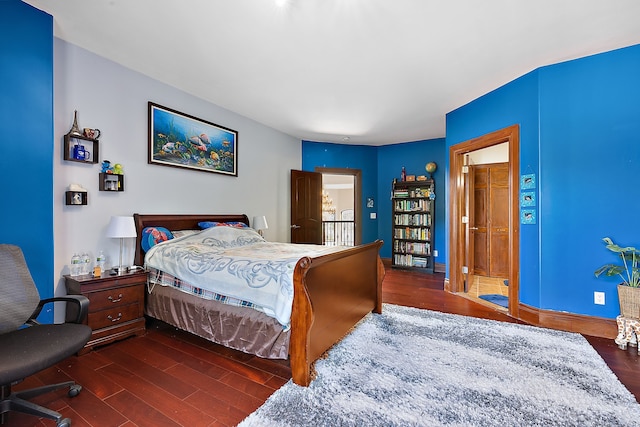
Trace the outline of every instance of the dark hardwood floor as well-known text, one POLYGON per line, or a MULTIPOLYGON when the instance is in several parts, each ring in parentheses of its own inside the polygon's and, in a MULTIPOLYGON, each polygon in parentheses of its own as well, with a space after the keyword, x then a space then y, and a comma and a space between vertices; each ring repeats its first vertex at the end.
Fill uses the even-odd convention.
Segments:
MULTIPOLYGON (((219 346, 156 321, 150 321, 146 336, 131 338, 105 346, 79 357, 73 357, 18 384, 14 390, 73 379, 83 385, 83 391, 76 398, 68 398, 65 390, 36 398, 37 402, 61 412, 71 419, 74 427, 89 426, 127 427, 140 426, 234 426, 257 408, 277 389, 290 379, 290 370, 286 361, 265 360, 219 346)), ((443 289, 443 276, 388 269, 383 288, 384 302, 503 321, 515 322, 506 315, 464 298, 445 293, 443 289)), ((640 394, 640 359, 634 349, 620 350, 612 340, 586 337, 625 386, 638 398, 640 394)), ((11 412, 6 426, 55 426, 54 422, 11 412)))

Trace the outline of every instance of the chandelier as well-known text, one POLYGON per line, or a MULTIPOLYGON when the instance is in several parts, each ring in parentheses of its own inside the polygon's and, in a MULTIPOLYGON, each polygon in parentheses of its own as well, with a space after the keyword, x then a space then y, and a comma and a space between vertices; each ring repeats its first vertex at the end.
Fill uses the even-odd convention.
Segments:
POLYGON ((330 198, 328 194, 324 189, 322 192, 322 212, 330 214, 335 215, 336 211, 336 209, 331 198, 330 198))

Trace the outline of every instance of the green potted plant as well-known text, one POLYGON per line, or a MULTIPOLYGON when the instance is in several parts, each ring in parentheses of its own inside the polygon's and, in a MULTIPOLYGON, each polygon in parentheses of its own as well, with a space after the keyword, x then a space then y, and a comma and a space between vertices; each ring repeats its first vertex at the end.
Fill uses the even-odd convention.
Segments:
POLYGON ((596 278, 601 275, 610 276, 618 276, 623 280, 618 286, 618 292, 621 314, 625 317, 636 318, 640 318, 640 251, 634 247, 621 247, 613 242, 608 236, 602 240, 606 243, 606 248, 612 252, 617 253, 621 260, 621 264, 605 264, 595 271, 596 278))

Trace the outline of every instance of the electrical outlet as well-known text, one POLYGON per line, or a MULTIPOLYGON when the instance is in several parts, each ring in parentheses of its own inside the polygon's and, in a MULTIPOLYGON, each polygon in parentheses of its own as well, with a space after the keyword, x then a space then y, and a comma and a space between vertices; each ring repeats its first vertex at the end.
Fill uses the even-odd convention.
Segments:
POLYGON ((436 250, 433 251, 433 256, 436 257, 438 256, 438 251, 436 250))
POLYGON ((594 304, 601 305, 605 305, 605 293, 603 292, 596 292, 598 291, 594 292, 594 304))

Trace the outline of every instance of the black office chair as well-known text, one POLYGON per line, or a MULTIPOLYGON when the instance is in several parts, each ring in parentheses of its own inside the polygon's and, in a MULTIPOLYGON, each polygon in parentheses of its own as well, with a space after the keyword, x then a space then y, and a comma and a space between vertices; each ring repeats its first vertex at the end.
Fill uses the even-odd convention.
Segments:
POLYGON ((25 400, 53 390, 69 387, 68 396, 73 397, 80 392, 81 386, 72 381, 11 393, 11 387, 25 378, 47 368, 69 357, 84 347, 91 335, 91 328, 82 323, 87 315, 89 300, 82 295, 72 295, 41 300, 37 289, 29 271, 23 253, 19 247, 7 244, 0 244, 0 407, 0 424, 5 424, 10 410, 55 420, 58 427, 68 427, 71 423, 70 419, 62 418, 61 414, 25 400), (40 324, 35 320, 45 304, 58 301, 77 304, 79 311, 74 323, 56 324, 40 324))

